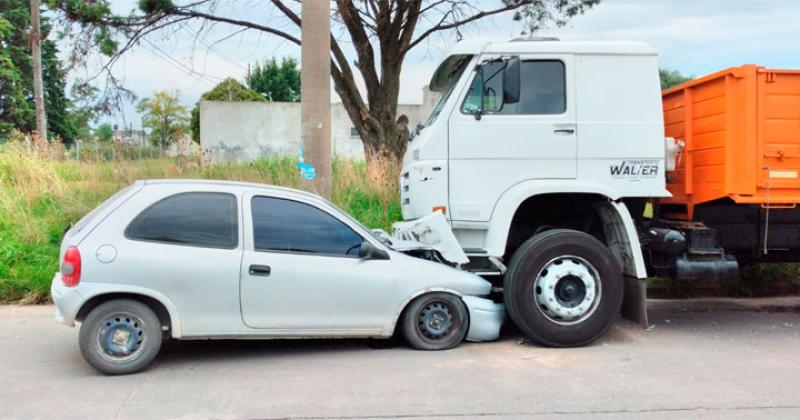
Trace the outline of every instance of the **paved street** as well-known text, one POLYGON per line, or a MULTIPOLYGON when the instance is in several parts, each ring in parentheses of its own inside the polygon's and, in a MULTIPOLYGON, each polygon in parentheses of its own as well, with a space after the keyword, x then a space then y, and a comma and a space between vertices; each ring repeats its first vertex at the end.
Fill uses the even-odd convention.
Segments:
POLYGON ((0 417, 5 418, 376 418, 486 417, 491 418, 573 418, 589 416, 608 418, 799 418, 800 412, 800 297, 761 301, 655 301, 651 303, 652 330, 647 331, 622 320, 598 343, 581 349, 547 349, 523 342, 519 334, 510 327, 499 342, 478 344, 468 343, 446 353, 413 351, 400 344, 362 340, 322 341, 168 342, 154 366, 144 373, 121 377, 103 377, 85 364, 77 348, 77 330, 55 324, 52 306, 0 306, 0 417))

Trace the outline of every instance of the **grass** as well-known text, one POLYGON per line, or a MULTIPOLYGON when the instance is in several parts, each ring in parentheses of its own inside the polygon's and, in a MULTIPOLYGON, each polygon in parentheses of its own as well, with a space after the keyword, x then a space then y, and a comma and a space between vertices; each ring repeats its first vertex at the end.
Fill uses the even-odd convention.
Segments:
MULTIPOLYGON (((298 188, 300 181, 295 159, 290 157, 266 157, 250 164, 228 165, 200 165, 196 159, 173 159, 126 160, 123 153, 113 154, 124 159, 106 161, 106 155, 83 153, 81 162, 71 159, 60 144, 15 141, 0 145, 0 302, 34 303, 45 302, 49 299, 49 286, 53 273, 58 270, 59 245, 65 229, 116 191, 140 179, 175 178, 193 178, 249 181, 298 188)), ((333 186, 332 201, 368 227, 389 229, 392 223, 401 218, 397 182, 397 168, 388 162, 379 160, 369 165, 362 161, 338 159, 333 162, 333 186)), ((652 279, 653 290, 671 297, 683 297, 704 295, 747 296, 764 296, 800 292, 800 264, 762 264, 745 269, 736 281, 707 284, 668 282, 652 279)))
MULTIPOLYGON (((68 160, 62 145, 12 142, 0 147, 0 302, 38 303, 49 300, 49 286, 53 273, 58 270, 59 245, 65 229, 118 190, 140 179, 177 178, 193 178, 248 181, 299 188, 300 179, 295 158, 286 157, 266 157, 250 164, 200 165, 198 160, 184 159, 119 160, 104 161, 97 157, 82 161, 68 160)), ((336 159, 333 163, 333 182, 332 201, 368 227, 389 229, 393 222, 400 219, 396 169, 392 164, 377 159, 369 165, 362 161, 336 159)))

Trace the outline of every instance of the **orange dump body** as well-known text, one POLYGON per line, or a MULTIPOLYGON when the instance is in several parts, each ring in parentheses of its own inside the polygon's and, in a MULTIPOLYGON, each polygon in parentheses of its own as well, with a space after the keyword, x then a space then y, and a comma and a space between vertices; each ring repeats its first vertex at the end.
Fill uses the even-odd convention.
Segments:
POLYGON ((692 220, 695 205, 723 198, 731 198, 735 203, 767 205, 772 208, 793 207, 800 203, 800 70, 772 70, 754 65, 745 65, 740 67, 730 68, 671 88, 662 93, 665 135, 685 141, 684 150, 680 153, 676 170, 667 174, 668 188, 674 197, 661 200, 662 203, 685 205, 686 213, 682 216, 692 220))

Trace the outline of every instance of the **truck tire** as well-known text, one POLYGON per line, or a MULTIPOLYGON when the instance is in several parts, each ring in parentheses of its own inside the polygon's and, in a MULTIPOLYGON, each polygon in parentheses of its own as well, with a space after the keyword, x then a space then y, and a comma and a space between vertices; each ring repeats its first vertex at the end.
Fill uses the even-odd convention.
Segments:
POLYGON ((89 312, 81 326, 79 336, 79 344, 82 355, 89 364, 100 372, 111 375, 127 374, 140 371, 149 366, 159 352, 162 341, 162 330, 160 321, 152 309, 140 302, 128 299, 115 299, 101 304, 89 312))
POLYGON ((624 287, 621 267, 608 248, 596 238, 580 231, 556 229, 536 235, 521 245, 512 258, 504 278, 504 300, 512 320, 522 332, 535 342, 549 347, 572 347, 586 345, 596 340, 612 325, 618 314, 622 303, 624 287))
POLYGON ((419 350, 446 350, 458 346, 464 339, 468 331, 469 321, 467 307, 459 297, 449 293, 435 292, 425 294, 416 298, 407 306, 402 318, 402 331, 410 346, 419 350))

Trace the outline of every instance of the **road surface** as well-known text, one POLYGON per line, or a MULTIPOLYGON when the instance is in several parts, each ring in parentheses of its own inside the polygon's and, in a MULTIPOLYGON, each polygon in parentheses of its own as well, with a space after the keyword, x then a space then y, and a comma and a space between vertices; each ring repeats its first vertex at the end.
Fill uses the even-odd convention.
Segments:
POLYGON ((800 297, 757 301, 651 301, 652 330, 644 330, 629 322, 620 320, 602 340, 588 347, 576 349, 547 349, 525 342, 513 328, 508 328, 501 339, 493 343, 467 343, 454 350, 442 352, 413 351, 398 343, 364 340, 330 341, 204 341, 167 343, 153 368, 141 374, 111 378, 97 373, 84 362, 77 348, 77 330, 55 324, 52 306, 0 306, 0 418, 175 418, 180 419, 213 418, 566 418, 596 417, 607 418, 796 418, 800 417, 800 297))

